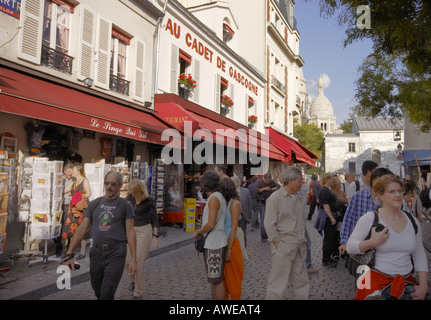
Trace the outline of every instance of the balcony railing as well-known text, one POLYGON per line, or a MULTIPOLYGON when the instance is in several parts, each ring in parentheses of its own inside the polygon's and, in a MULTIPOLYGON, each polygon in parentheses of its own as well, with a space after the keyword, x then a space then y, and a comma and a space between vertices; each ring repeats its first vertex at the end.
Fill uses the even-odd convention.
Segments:
POLYGON ((41 64, 65 73, 72 74, 73 57, 56 50, 42 44, 41 64))
POLYGON ((272 76, 271 79, 271 84, 283 94, 285 95, 286 93, 286 89, 285 85, 284 85, 274 76, 272 76))
POLYGON ((129 94, 130 81, 123 79, 112 74, 110 76, 110 90, 117 92, 121 94, 126 95, 128 96, 129 94))

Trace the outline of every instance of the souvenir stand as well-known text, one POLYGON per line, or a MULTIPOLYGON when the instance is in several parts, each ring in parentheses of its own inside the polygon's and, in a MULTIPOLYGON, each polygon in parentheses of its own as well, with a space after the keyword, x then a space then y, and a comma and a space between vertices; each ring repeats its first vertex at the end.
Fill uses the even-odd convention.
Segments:
POLYGON ((24 159, 19 186, 19 207, 20 219, 26 223, 26 227, 24 248, 21 254, 26 255, 37 255, 38 257, 34 260, 29 260, 29 265, 43 261, 43 268, 49 260, 60 261, 56 256, 48 257, 48 241, 60 236, 61 230, 62 203, 63 195, 62 174, 63 165, 63 161, 49 161, 48 158, 28 157, 24 159), (38 248, 31 248, 32 242, 36 242, 38 246, 40 240, 44 240, 44 251, 41 255, 38 248))

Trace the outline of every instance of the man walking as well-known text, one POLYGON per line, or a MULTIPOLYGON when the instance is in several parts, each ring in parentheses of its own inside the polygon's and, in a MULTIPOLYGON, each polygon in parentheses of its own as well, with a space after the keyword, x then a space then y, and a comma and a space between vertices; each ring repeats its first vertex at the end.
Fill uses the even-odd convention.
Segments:
POLYGON ((272 179, 271 173, 266 173, 263 178, 257 181, 257 194, 259 202, 259 207, 258 211, 260 215, 260 221, 261 241, 266 242, 268 237, 264 225, 264 221, 266 209, 266 201, 272 193, 281 187, 272 179))
POLYGON ((370 181, 371 175, 374 169, 378 167, 377 163, 371 160, 366 160, 362 165, 361 169, 362 171, 362 176, 357 180, 351 183, 350 184, 346 195, 349 202, 350 202, 352 198, 354 193, 360 190, 362 190, 369 189, 370 185, 370 181))
POLYGON ((105 187, 106 195, 91 202, 85 212, 84 219, 72 239, 62 263, 74 269, 74 251, 81 241, 90 225, 93 239, 93 247, 90 253, 90 269, 91 283, 97 299, 102 300, 113 300, 124 269, 128 245, 131 255, 131 262, 129 265, 129 277, 133 278, 137 268, 136 261, 136 236, 134 226, 134 212, 132 206, 126 199, 120 198, 120 190, 122 186, 122 176, 117 172, 111 171, 106 174, 104 183, 105 187))
POLYGON ((266 211, 264 223, 268 238, 271 242, 272 258, 272 262, 266 294, 266 299, 270 300, 283 299, 288 284, 292 290, 292 298, 296 300, 307 300, 309 297, 309 281, 306 264, 306 252, 305 222, 307 213, 299 194, 303 181, 301 170, 297 167, 289 167, 283 174, 283 186, 269 197, 266 203, 266 211))

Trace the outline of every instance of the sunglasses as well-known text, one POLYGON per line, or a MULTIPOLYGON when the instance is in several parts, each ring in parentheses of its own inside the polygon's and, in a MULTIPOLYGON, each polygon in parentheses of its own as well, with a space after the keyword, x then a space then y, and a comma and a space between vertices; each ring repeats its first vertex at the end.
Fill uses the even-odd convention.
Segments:
POLYGON ((103 183, 105 184, 103 185, 107 186, 111 185, 111 186, 115 187, 119 184, 116 182, 107 182, 109 181, 103 183))

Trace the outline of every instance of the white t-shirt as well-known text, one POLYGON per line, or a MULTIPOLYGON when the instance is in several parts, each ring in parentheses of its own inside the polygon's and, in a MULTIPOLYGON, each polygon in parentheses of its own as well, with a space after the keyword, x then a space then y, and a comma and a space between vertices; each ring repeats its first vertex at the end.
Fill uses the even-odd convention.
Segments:
MULTIPOLYGON (((384 273, 394 276, 398 274, 403 275, 409 274, 412 270, 411 256, 413 256, 415 271, 424 271, 428 272, 428 266, 426 254, 423 245, 422 234, 420 226, 417 220, 418 232, 416 234, 412 223, 408 217, 406 216, 408 222, 406 227, 401 233, 397 233, 389 227, 389 237, 385 243, 376 248, 376 263, 374 268, 384 273)), ((355 227, 347 243, 346 249, 349 254, 360 254, 359 243, 367 237, 374 220, 374 212, 370 211, 361 217, 355 227)), ((388 226, 381 218, 380 223, 385 226, 388 226)))
POLYGON ((205 242, 204 248, 209 249, 219 249, 227 246, 227 237, 225 231, 226 202, 223 196, 220 192, 214 192, 208 199, 207 205, 205 206, 204 211, 202 217, 202 225, 204 225, 208 222, 209 216, 209 207, 208 203, 212 197, 216 197, 220 203, 220 207, 218 211, 216 224, 209 234, 205 242))

